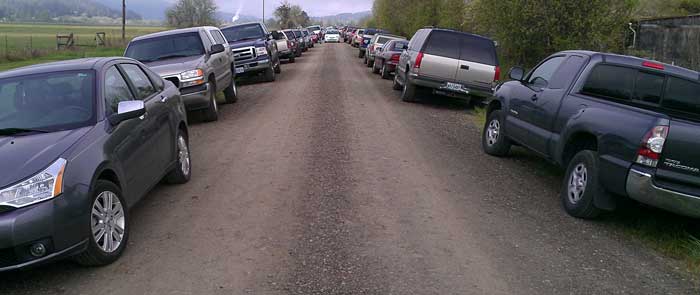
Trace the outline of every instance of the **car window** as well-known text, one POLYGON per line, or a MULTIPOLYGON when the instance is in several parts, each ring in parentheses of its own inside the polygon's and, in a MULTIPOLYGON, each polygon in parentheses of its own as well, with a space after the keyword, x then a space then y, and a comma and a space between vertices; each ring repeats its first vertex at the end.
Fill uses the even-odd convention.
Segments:
POLYGON ((601 98, 623 100, 630 100, 632 96, 632 91, 636 77, 637 70, 625 67, 610 65, 597 65, 591 72, 587 78, 586 82, 583 87, 581 92, 584 94, 601 98))
POLYGON ((667 83, 666 90, 662 104, 663 107, 672 110, 694 115, 696 116, 700 115, 700 100, 698 97, 698 93, 700 93, 700 83, 674 77, 669 77, 667 83))
POLYGON ((159 37, 134 41, 130 43, 126 51, 125 56, 135 59, 142 62, 150 62, 173 58, 204 55, 205 51, 202 41, 198 32, 186 33, 159 37))
POLYGON ((455 59, 459 59, 460 55, 460 39, 455 33, 440 31, 434 31, 429 37, 424 50, 424 53, 427 54, 449 58, 455 59))
POLYGON ((559 67, 566 57, 561 56, 551 58, 540 65, 532 72, 528 80, 528 83, 536 86, 543 87, 547 87, 551 80, 555 72, 559 67))
POLYGON ((383 44, 387 42, 392 39, 385 37, 379 37, 376 41, 376 43, 383 44))
POLYGON ((217 30, 211 30, 210 33, 214 39, 216 45, 217 44, 225 44, 227 43, 225 39, 221 33, 217 30))
POLYGON ((665 76, 661 75, 643 72, 640 71, 637 75, 633 95, 634 100, 658 105, 660 102, 663 89, 663 85, 665 81, 665 76))
POLYGON ((165 87, 165 83, 164 79, 154 72, 148 68, 146 67, 147 68, 142 67, 141 69, 145 71, 154 85, 156 89, 156 91, 162 91, 165 87))
POLYGON ((117 113, 119 102, 133 100, 135 99, 128 85, 119 71, 115 66, 111 66, 105 73, 104 94, 105 105, 108 113, 117 113))
POLYGON ((460 60, 469 61, 487 65, 491 65, 495 66, 499 64, 497 60, 495 44, 492 40, 468 35, 460 34, 462 36, 461 41, 460 60))
POLYGON ((0 79, 0 129, 13 128, 52 130, 72 129, 90 124, 95 119, 94 96, 95 85, 94 80, 94 71, 75 71, 53 72, 25 76, 0 79))
POLYGON ((555 73, 549 83, 548 87, 551 89, 561 89, 571 84, 576 77, 576 75, 583 65, 586 60, 583 57, 574 55, 567 58, 565 62, 559 68, 555 73))
POLYGON ((121 66, 124 72, 135 88, 138 99, 145 99, 151 96, 156 93, 156 91, 151 82, 147 76, 140 67, 134 64, 122 64, 121 66))
POLYGON ((408 42, 394 42, 393 44, 393 48, 390 50, 397 51, 402 51, 408 48, 408 42))

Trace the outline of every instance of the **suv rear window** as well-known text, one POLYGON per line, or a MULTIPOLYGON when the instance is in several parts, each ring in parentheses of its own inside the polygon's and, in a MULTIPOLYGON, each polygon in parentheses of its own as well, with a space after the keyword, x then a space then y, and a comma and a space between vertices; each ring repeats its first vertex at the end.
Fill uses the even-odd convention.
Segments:
POLYGON ((489 65, 497 65, 495 45, 492 41, 487 39, 459 33, 442 31, 433 31, 430 35, 424 50, 425 53, 444 57, 469 61, 489 65))
POLYGON ((455 59, 459 59, 460 55, 460 38, 456 38, 457 34, 450 32, 439 31, 435 31, 431 33, 424 50, 425 54, 440 56, 455 59))
POLYGON ((700 115, 700 99, 697 97, 700 92, 700 83, 690 81, 674 77, 669 77, 664 98, 662 103, 663 107, 672 110, 697 116, 700 115))

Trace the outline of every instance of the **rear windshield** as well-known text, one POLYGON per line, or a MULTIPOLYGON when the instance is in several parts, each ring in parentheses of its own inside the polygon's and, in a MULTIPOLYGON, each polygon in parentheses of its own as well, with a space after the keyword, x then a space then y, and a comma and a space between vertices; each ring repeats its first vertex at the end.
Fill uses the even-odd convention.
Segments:
POLYGON ((394 42, 392 50, 396 51, 400 51, 404 50, 408 48, 408 43, 410 42, 404 41, 398 41, 394 42))
POLYGON ((488 39, 454 32, 439 31, 435 31, 431 33, 423 51, 428 54, 468 61, 494 66, 498 64, 494 42, 488 39))
POLYGON ((379 37, 376 42, 376 43, 383 44, 387 42, 392 39, 385 37, 379 37))
POLYGON ((251 24, 247 25, 236 26, 227 28, 221 30, 229 42, 235 42, 250 39, 264 38, 265 34, 262 28, 259 24, 251 24))
POLYGON ((301 31, 297 30, 296 30, 294 31, 293 31, 295 35, 297 38, 302 37, 301 31))
POLYGON ((364 32, 365 35, 373 35, 377 34, 377 30, 375 29, 366 29, 364 32))
POLYGON ((172 58, 204 55, 205 51, 199 33, 194 32, 190 33, 185 33, 140 40, 131 42, 128 47, 125 56, 144 62, 150 62, 172 58))

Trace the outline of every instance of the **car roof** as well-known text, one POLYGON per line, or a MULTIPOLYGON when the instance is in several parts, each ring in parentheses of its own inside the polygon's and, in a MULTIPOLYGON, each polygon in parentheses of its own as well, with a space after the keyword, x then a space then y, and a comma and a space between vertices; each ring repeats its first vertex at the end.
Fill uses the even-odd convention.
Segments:
POLYGON ((219 29, 215 27, 201 26, 202 27, 197 27, 178 29, 171 30, 158 32, 140 36, 139 37, 135 37, 132 41, 136 41, 146 39, 156 38, 159 37, 172 35, 186 33, 199 32, 200 30, 204 30, 219 29))
POLYGON ((664 69, 661 72, 685 77, 696 80, 700 80, 700 73, 696 71, 689 69, 653 60, 633 56, 599 52, 583 50, 571 50, 558 53, 560 54, 575 54, 588 56, 592 59, 597 58, 604 62, 622 65, 640 67, 645 62, 651 62, 664 65, 664 69))
POLYGON ((434 31, 439 31, 456 33, 469 36, 483 39, 488 40, 493 42, 494 41, 490 38, 480 35, 477 34, 460 31, 455 30, 451 29, 439 28, 426 28, 427 30, 434 31))
POLYGON ((136 60, 123 57, 98 57, 96 58, 86 58, 61 61, 39 64, 27 66, 2 72, 0 72, 0 79, 12 77, 28 75, 51 72, 71 71, 78 70, 92 70, 101 68, 105 64, 112 61, 119 60, 133 62, 136 60))
POLYGON ((386 37, 395 38, 406 39, 405 37, 391 34, 385 33, 379 33, 374 36, 376 37, 386 37))

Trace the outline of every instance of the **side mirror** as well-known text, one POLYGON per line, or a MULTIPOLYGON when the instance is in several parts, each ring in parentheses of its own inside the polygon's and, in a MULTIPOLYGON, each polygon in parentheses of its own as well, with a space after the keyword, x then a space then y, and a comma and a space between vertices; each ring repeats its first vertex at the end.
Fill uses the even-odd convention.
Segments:
POLYGON ((211 46, 210 50, 210 54, 215 54, 220 53, 225 51, 225 48, 223 44, 215 44, 211 46))
POLYGON ((118 106, 118 110, 116 114, 112 114, 109 118, 109 120, 112 125, 116 125, 124 121, 140 117, 146 114, 146 111, 144 102, 139 100, 131 100, 129 101, 123 101, 119 102, 118 106))
POLYGON ((508 75, 511 80, 522 81, 524 78, 525 72, 523 68, 519 67, 514 67, 512 68, 511 68, 508 75))

